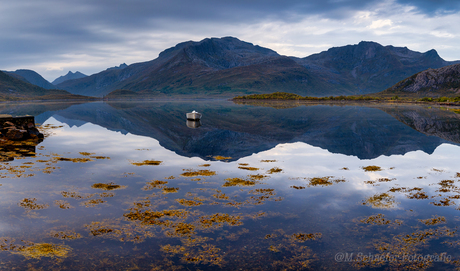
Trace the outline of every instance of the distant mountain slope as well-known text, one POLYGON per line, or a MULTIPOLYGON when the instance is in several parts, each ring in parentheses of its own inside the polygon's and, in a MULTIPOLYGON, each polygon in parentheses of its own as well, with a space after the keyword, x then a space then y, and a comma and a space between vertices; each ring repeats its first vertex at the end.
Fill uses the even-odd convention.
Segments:
POLYGON ((78 71, 74 73, 73 74, 70 70, 65 76, 61 76, 55 79, 52 83, 53 85, 57 85, 65 81, 70 80, 83 78, 88 76, 78 71))
POLYGON ((129 66, 125 63, 123 63, 118 66, 108 68, 105 70, 110 70, 123 69, 129 66))
POLYGON ((199 42, 190 41, 181 43, 160 53, 159 57, 151 61, 129 65, 123 69, 110 69, 84 78, 60 83, 58 87, 73 93, 91 96, 102 96, 119 89, 134 91, 144 96, 185 95, 196 97, 214 95, 230 97, 243 94, 266 93, 281 91, 294 93, 304 96, 324 96, 374 93, 385 89, 410 75, 429 68, 436 68, 452 64, 440 58, 434 49, 424 53, 415 52, 405 48, 381 45, 373 42, 362 42, 356 45, 332 48, 327 51, 304 58, 287 57, 279 55, 275 51, 245 42, 232 37, 205 39, 199 42))
POLYGON ((56 87, 41 76, 41 75, 34 71, 25 69, 19 69, 13 72, 8 72, 6 73, 16 78, 21 80, 35 85, 46 89, 56 89, 56 87))
MULTIPOLYGON (((107 70, 83 79, 61 83, 59 87, 73 93, 96 96, 103 96, 116 89, 124 89, 154 94, 184 94, 200 96, 211 94, 229 96, 245 93, 260 93, 282 89, 305 95, 324 95, 334 85, 322 79, 315 78, 303 67, 288 57, 281 56, 272 50, 258 46, 231 37, 206 39, 199 42, 184 42, 162 52, 157 59, 147 62, 133 64, 122 70, 107 70)), ((352 94, 344 87, 336 89, 337 92, 352 94)))
POLYGON ((358 44, 332 48, 327 51, 312 55, 302 59, 297 58, 293 58, 298 63, 309 69, 310 72, 319 77, 326 78, 338 84, 345 84, 353 86, 357 94, 365 94, 379 92, 395 84, 395 83, 416 73, 431 68, 438 68, 456 63, 443 60, 434 49, 423 53, 412 51, 405 47, 383 46, 374 42, 361 42, 358 44))
POLYGON ((380 93, 382 94, 400 95, 409 94, 420 96, 460 96, 460 64, 456 64, 436 69, 429 69, 413 75, 401 81, 395 85, 380 93))
POLYGON ((0 71, 0 100, 19 100, 42 99, 80 99, 85 97, 77 95, 73 95, 64 90, 50 89, 45 89, 40 87, 23 81, 0 71))

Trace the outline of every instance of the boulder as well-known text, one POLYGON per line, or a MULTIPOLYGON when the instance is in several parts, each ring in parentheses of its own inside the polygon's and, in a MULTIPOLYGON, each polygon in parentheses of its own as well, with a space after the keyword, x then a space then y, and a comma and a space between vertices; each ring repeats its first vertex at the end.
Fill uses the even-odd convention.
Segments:
POLYGON ((6 137, 10 140, 21 140, 26 139, 28 138, 28 134, 26 130, 13 129, 9 129, 6 134, 6 137))

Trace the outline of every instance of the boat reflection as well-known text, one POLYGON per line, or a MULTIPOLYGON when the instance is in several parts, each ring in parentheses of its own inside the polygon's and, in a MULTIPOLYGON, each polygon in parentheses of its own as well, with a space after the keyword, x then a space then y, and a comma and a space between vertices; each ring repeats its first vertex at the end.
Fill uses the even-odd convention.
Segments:
POLYGON ((186 124, 188 128, 191 128, 195 129, 201 126, 202 126, 201 121, 199 120, 191 120, 187 119, 186 124))

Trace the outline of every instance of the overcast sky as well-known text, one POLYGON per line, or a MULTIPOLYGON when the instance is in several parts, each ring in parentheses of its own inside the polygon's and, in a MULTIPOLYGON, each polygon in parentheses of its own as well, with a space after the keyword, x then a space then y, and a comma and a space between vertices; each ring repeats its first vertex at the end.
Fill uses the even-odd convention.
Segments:
POLYGON ((208 37, 233 36, 248 42, 272 49, 283 55, 303 57, 326 50, 331 47, 358 43, 362 41, 374 41, 383 45, 406 46, 412 50, 424 52, 434 48, 445 60, 460 60, 460 0, 286 0, 95 0, 66 1, 62 0, 0 0, 0 70, 33 69, 50 81, 70 71, 79 71, 89 75, 122 63, 130 64, 155 59, 160 52, 181 42, 190 40, 199 41, 208 37))

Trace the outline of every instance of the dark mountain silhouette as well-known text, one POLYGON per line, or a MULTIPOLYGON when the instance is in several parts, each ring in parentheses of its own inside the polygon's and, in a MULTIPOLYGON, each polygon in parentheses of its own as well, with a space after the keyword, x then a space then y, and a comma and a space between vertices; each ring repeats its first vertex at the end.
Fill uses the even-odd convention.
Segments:
POLYGON ((310 75, 307 70, 288 57, 281 56, 269 49, 261 47, 230 37, 219 39, 215 38, 203 40, 199 42, 184 42, 162 52, 157 59, 148 62, 133 64, 121 70, 109 70, 75 81, 62 83, 58 86, 74 93, 86 93, 87 95, 100 96, 117 89, 123 89, 154 95, 184 94, 201 96, 210 94, 232 96, 236 93, 261 92, 282 88, 304 93, 310 92, 320 95, 320 89, 331 85, 326 82, 318 80, 310 75))
POLYGON ((384 95, 405 95, 428 96, 460 96, 460 64, 455 64, 449 66, 436 69, 429 69, 413 75, 403 80, 391 87, 380 93, 384 95))
POLYGON ((120 64, 119 66, 111 67, 105 70, 112 70, 123 69, 129 66, 125 63, 120 64))
MULTIPOLYGON (((179 94, 193 97, 216 96, 232 97, 238 95, 256 93, 270 93, 276 91, 292 92, 300 95, 319 96, 359 94, 379 92, 393 85, 406 77, 429 68, 436 68, 452 64, 439 57, 434 49, 424 53, 415 52, 405 48, 381 45, 373 42, 362 42, 356 45, 332 48, 327 51, 304 58, 287 57, 279 55, 275 51, 245 42, 232 37, 205 39, 199 42, 192 41, 181 43, 160 53, 159 57, 151 61, 133 64, 121 69, 111 69, 80 79, 60 83, 59 87, 70 92, 92 96, 103 96, 115 90, 137 91, 143 97, 171 96, 179 94)), ((114 94, 127 94, 120 91, 114 94)))
POLYGON ((41 99, 39 100, 48 99, 77 99, 88 98, 78 95, 74 95, 64 90, 50 89, 45 89, 40 87, 23 81, 5 73, 0 71, 0 100, 24 100, 41 99))
POLYGON ((57 85, 61 83, 70 80, 83 78, 88 76, 78 71, 74 73, 73 74, 70 70, 66 75, 62 76, 59 77, 55 79, 52 83, 53 85, 57 85))
POLYGON ((25 82, 30 83, 43 88, 48 89, 56 89, 56 86, 55 86, 42 77, 41 75, 34 71, 25 69, 19 69, 13 72, 5 72, 8 74, 12 76, 25 82))
POLYGON ((365 94, 378 92, 384 90, 407 77, 424 70, 431 68, 438 68, 456 63, 443 60, 434 49, 423 53, 412 51, 405 47, 383 46, 374 42, 361 42, 357 45, 350 45, 342 47, 336 47, 320 53, 312 55, 302 59, 293 58, 300 64, 309 69, 310 72, 316 76, 324 78, 334 82, 339 85, 346 85, 354 89, 357 94, 365 94))

